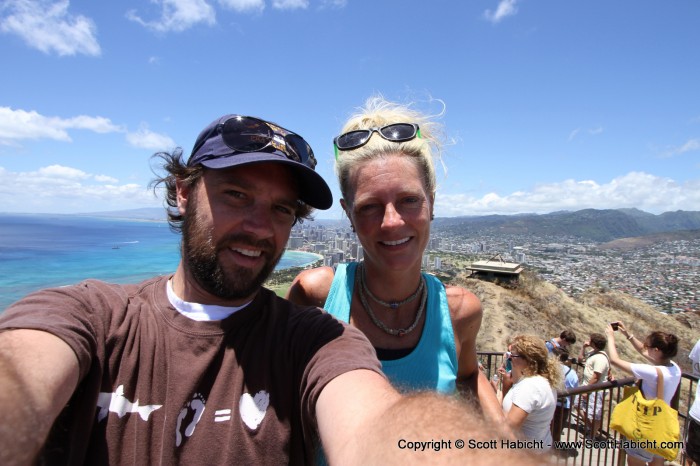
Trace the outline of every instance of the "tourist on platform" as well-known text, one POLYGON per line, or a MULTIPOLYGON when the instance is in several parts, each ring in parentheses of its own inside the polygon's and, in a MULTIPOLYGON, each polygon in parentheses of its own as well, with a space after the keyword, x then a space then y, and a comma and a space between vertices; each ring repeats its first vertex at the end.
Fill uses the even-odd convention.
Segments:
POLYGON ((321 306, 339 319, 361 330, 375 347, 385 373, 396 387, 403 391, 426 389, 449 393, 459 390, 475 394, 488 416, 502 418, 500 407, 488 380, 478 368, 476 341, 482 318, 482 306, 474 294, 459 286, 446 286, 433 275, 421 272, 423 255, 430 238, 430 228, 435 204, 436 186, 434 159, 439 151, 438 126, 433 119, 412 109, 377 96, 368 99, 364 107, 347 121, 334 141, 336 155, 335 168, 342 196, 340 202, 363 248, 364 260, 304 271, 297 276, 286 295, 294 303, 321 306))
POLYGON ((576 336, 574 332, 570 330, 563 330, 558 337, 553 338, 545 343, 548 350, 551 354, 556 348, 566 349, 568 351, 569 346, 576 343, 576 336))
MULTIPOLYGON (((689 417, 686 430, 686 435, 684 448, 684 452, 686 457, 685 466, 692 466, 694 463, 700 465, 700 382, 696 382, 696 391, 694 400, 689 411, 689 417)), ((700 338, 694 346, 689 355, 692 365, 693 375, 700 378, 700 338)))
POLYGON ((693 464, 700 465, 700 383, 696 383, 696 388, 695 397, 690 409, 688 418, 684 446, 684 453, 686 457, 685 462, 685 466, 693 466, 693 464))
POLYGON ((700 377, 700 338, 698 340, 692 349, 689 355, 689 359, 691 360, 692 368, 692 374, 697 377, 700 377))
MULTIPOLYGON (((558 398, 555 412, 552 424, 552 434, 554 440, 559 440, 561 436, 564 425, 568 425, 570 419, 571 405, 571 396, 558 398)), ((569 357, 569 352, 562 348, 560 349, 555 349, 553 353, 558 358, 564 381, 564 388, 568 390, 579 386, 578 376, 572 365, 572 358, 569 357)))
POLYGON ((556 407, 557 391, 561 384, 562 377, 558 361, 550 356, 540 337, 521 335, 515 337, 511 345, 511 349, 507 356, 512 362, 512 371, 513 385, 503 396, 503 409, 506 415, 507 424, 516 432, 520 433, 523 437, 540 442, 540 448, 544 451, 551 449, 552 445, 552 437, 550 427, 556 407))
MULTIPOLYGON (((585 364, 581 386, 591 385, 607 381, 610 375, 610 362, 608 356, 604 350, 606 346, 606 337, 599 333, 593 333, 583 345, 579 355, 579 361, 585 361, 585 364)), ((602 416, 605 393, 603 389, 589 393, 585 393, 577 396, 575 403, 578 407, 585 422, 585 427, 584 434, 589 437, 598 439, 600 426, 602 422, 602 416)))
MULTIPOLYGON (((612 324, 608 324, 606 331, 610 362, 616 367, 628 373, 641 380, 641 389, 645 399, 655 399, 657 395, 657 368, 660 369, 663 380, 663 397, 665 402, 670 405, 680 383, 682 372, 680 368, 671 358, 677 354, 679 340, 675 335, 659 331, 652 332, 642 340, 637 338, 627 330, 623 322, 618 321, 617 326, 620 332, 632 345, 650 364, 628 362, 621 359, 616 347, 615 331, 612 324)), ((642 466, 646 464, 660 466, 664 464, 664 458, 640 448, 627 448, 627 464, 631 466, 642 466)))

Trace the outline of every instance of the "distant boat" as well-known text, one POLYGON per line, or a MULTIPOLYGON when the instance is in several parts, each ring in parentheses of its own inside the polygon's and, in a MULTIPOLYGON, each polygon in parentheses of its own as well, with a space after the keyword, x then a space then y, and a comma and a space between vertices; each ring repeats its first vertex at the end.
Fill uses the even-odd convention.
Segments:
POLYGON ((112 249, 120 249, 120 247, 118 246, 113 246, 112 249))

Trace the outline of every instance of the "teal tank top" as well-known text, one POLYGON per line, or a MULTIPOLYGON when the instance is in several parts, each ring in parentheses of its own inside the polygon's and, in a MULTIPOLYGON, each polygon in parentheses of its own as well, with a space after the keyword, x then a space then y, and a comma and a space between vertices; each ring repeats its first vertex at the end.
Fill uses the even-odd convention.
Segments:
MULTIPOLYGON (((383 371, 395 387, 401 391, 421 389, 434 390, 445 393, 452 393, 456 391, 457 360, 452 323, 445 289, 442 283, 434 276, 424 273, 428 294, 426 306, 426 320, 420 340, 411 353, 402 358, 394 360, 380 360, 383 371)), ((351 302, 355 280, 355 273, 358 263, 354 262, 347 264, 338 264, 324 308, 339 320, 349 323, 351 302)))

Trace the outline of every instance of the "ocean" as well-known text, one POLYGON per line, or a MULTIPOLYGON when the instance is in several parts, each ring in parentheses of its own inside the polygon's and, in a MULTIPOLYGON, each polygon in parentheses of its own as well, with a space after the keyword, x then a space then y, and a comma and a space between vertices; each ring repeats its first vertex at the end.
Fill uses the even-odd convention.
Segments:
MULTIPOLYGON (((180 259, 180 236, 170 231, 167 222, 140 221, 64 215, 32 215, 0 214, 0 313, 12 303, 31 292, 43 288, 70 285, 88 278, 94 278, 115 283, 136 283, 151 277, 174 272, 180 259)), ((311 263, 321 257, 315 254, 297 251, 286 251, 277 267, 278 270, 311 263)))

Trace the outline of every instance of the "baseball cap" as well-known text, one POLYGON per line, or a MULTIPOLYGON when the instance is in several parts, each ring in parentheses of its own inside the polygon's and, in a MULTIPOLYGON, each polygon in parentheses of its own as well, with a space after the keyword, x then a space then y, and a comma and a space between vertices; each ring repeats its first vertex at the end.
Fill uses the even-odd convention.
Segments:
POLYGON ((333 202, 331 191, 324 179, 314 170, 317 162, 310 146, 301 136, 278 125, 256 117, 227 114, 213 121, 199 134, 187 163, 188 166, 200 165, 212 169, 220 169, 249 164, 267 162, 283 163, 291 168, 298 182, 300 200, 312 207, 324 210, 330 208, 333 202))

